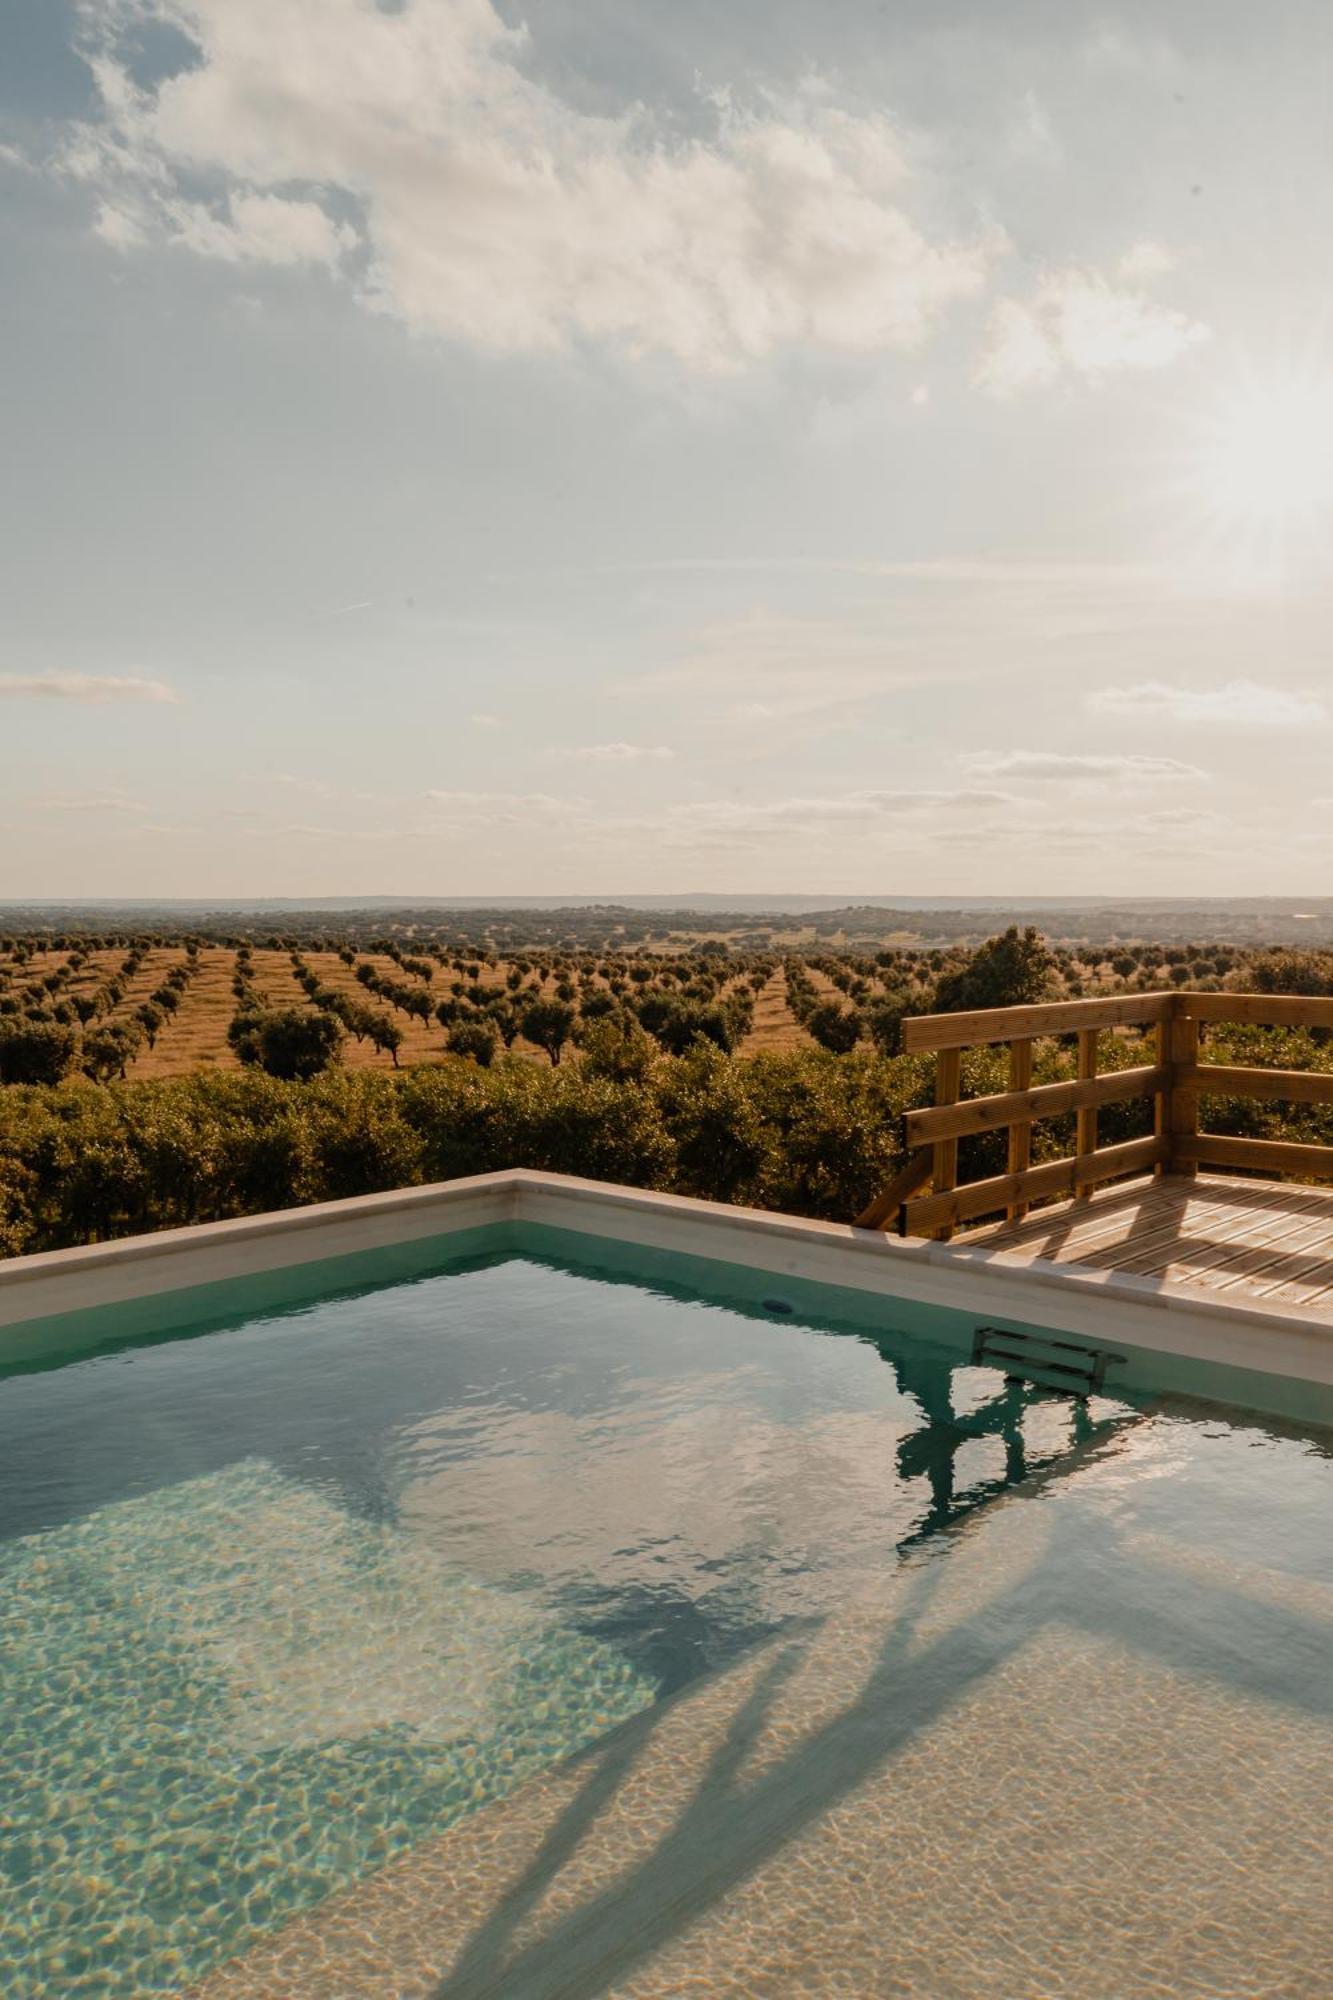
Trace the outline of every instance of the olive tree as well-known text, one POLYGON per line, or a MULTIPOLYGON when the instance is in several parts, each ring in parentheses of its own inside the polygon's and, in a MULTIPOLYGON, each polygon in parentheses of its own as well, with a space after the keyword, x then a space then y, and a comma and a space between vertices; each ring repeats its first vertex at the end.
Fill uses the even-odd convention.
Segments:
POLYGON ((61 1081, 69 1072, 75 1059, 77 1043, 73 1029, 51 1021, 32 1021, 7 1017, 0 1025, 0 1083, 51 1084, 61 1081))
POLYGON ((521 1017, 520 1031, 527 1040, 547 1053, 553 1066, 559 1066, 562 1051, 572 1035, 576 1017, 574 1009, 564 1001, 557 999, 539 999, 529 1006, 521 1017))
POLYGON ((319 1074, 337 1059, 343 1039, 342 1025, 334 1015, 312 1009, 293 1008, 249 1011, 242 1017, 233 1043, 242 1064, 262 1068, 268 1075, 292 1081, 305 1081, 319 1074))

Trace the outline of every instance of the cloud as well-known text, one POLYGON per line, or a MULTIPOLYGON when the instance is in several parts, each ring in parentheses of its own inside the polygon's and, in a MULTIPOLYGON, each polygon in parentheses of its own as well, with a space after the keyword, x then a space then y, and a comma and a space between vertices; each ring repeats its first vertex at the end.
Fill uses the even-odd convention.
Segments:
POLYGON ((549 752, 553 757, 597 763, 618 764, 652 761, 668 761, 674 759, 676 752, 666 745, 640 745, 622 741, 614 741, 565 749, 556 749, 549 752))
POLYGON ((733 800, 698 801, 669 808, 662 834, 666 845, 754 845, 785 837, 808 841, 853 825, 864 828, 922 818, 933 832, 941 825, 1019 803, 1008 793, 968 789, 949 791, 879 790, 864 789, 820 797, 794 797, 752 802, 733 800))
POLYGON ((60 793, 48 795, 33 801, 35 806, 52 810, 100 813, 142 813, 148 809, 144 804, 120 792, 106 792, 93 794, 60 793))
POLYGON ((172 241, 199 254, 237 263, 244 262, 273 265, 313 264, 332 269, 360 240, 350 225, 336 223, 316 202, 255 193, 232 193, 227 199, 225 216, 201 203, 167 203, 163 210, 173 223, 172 241))
POLYGON ((1177 261, 1173 252, 1163 245, 1151 239, 1142 239, 1134 244, 1122 255, 1116 266, 1116 276, 1122 283, 1130 285, 1144 285, 1174 269, 1177 261))
POLYGON ((424 795, 434 809, 434 820, 465 825, 515 825, 537 820, 548 822, 575 819, 588 809, 588 801, 580 799, 564 799, 541 793, 508 793, 447 789, 430 789, 424 795))
POLYGON ((674 705, 705 701, 712 721, 730 723, 751 736, 779 725, 803 724, 868 698, 891 693, 931 677, 912 641, 919 636, 904 617, 881 611, 840 618, 790 616, 758 607, 743 616, 711 621, 694 632, 685 655, 670 665, 617 684, 621 693, 667 695, 674 705))
POLYGON ((479 712, 471 715, 470 720, 473 725, 480 728, 489 729, 502 727, 502 718, 492 713, 479 712))
POLYGON ((494 350, 532 351, 593 340, 639 355, 663 352, 692 370, 726 371, 795 344, 864 353, 918 347, 948 307, 981 291, 1006 239, 994 228, 963 242, 934 239, 908 213, 909 176, 892 127, 882 116, 839 110, 817 86, 742 107, 728 92, 706 101, 708 135, 682 139, 641 107, 616 118, 574 108, 528 71, 525 31, 508 27, 489 0, 405 0, 393 9, 370 0, 121 0, 84 6, 86 54, 102 100, 102 120, 77 127, 63 153, 63 168, 99 190, 99 233, 124 250, 149 237, 234 262, 314 264, 347 271, 363 302, 421 333, 454 337, 494 350), (145 88, 132 75, 134 35, 166 21, 196 44, 196 63, 145 88))
MULTIPOLYGON (((973 375, 974 383, 993 394, 1006 395, 1071 376, 1094 382, 1116 372, 1159 368, 1169 365, 1209 337, 1209 328, 1149 299, 1142 290, 1114 284, 1096 271, 1082 266, 1045 272, 1027 302, 1005 297, 994 305, 988 322, 984 348, 973 375)), ((1147 247, 1136 246, 1141 275, 1147 247)))
POLYGON ((1151 829, 1166 831, 1198 831, 1224 824, 1214 812, 1187 807, 1176 807, 1145 814, 1141 825, 1151 829))
POLYGON ((124 703, 174 703, 179 699, 174 689, 160 681, 133 676, 93 676, 77 673, 57 673, 37 676, 0 675, 0 699, 68 701, 87 704, 124 703))
POLYGON ((1328 714, 1323 703, 1311 695, 1270 687, 1239 678, 1216 688, 1190 689, 1158 681, 1103 688, 1088 695, 1086 706, 1094 712, 1137 720, 1165 720, 1178 723, 1233 725, 1254 728, 1284 730, 1323 722, 1328 714))
POLYGON ((312 823, 290 823, 267 828, 247 830, 251 837, 268 841, 286 838, 313 839, 330 842, 347 840, 372 842, 401 839, 406 835, 403 828, 359 828, 312 823))
POLYGON ((336 796, 336 788, 326 780, 286 771, 258 773, 249 782, 276 786, 317 798, 330 799, 336 796))
POLYGON ((1207 775, 1197 767, 1171 758, 1142 755, 1063 754, 1019 749, 1010 751, 977 753, 964 758, 969 770, 981 777, 1033 782, 1100 783, 1149 783, 1165 780, 1197 780, 1207 775))

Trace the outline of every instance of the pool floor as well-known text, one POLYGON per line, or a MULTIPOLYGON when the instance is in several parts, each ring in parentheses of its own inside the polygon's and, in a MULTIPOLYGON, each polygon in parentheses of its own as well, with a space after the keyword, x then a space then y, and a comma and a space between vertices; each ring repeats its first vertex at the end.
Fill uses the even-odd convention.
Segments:
POLYGON ((517 1255, 224 1322, 208 1333, 0 1379, 0 1994, 376 2000, 675 1995, 1321 1995, 1333 1949, 1326 1820, 1333 1783, 1333 1434, 1174 1399, 1052 1399, 905 1334, 620 1280, 592 1265, 517 1255))

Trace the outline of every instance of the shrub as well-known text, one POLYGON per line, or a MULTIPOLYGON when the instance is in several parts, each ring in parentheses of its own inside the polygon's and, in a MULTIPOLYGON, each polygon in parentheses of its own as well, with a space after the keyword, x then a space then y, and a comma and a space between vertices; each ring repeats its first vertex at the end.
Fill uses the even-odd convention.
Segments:
POLYGON ((861 1037, 862 1021, 857 1009, 844 1007, 839 1002, 828 1000, 815 1007, 806 1020, 807 1031, 822 1048, 838 1054, 850 1053, 861 1037))
POLYGON ((447 1047, 452 1055, 473 1060, 482 1067, 489 1067, 495 1056, 499 1040, 499 1032, 494 1020, 478 1015, 460 1020, 451 1028, 447 1037, 447 1047))
POLYGON ((327 1068, 338 1056, 343 1038, 342 1024, 334 1015, 312 1009, 284 1009, 256 1010, 240 1016, 234 1046, 242 1064, 262 1068, 268 1075, 288 1080, 308 1080, 327 1068))
POLYGON ((65 1076, 73 1065, 77 1044, 73 1029, 55 1022, 18 1020, 8 1016, 0 1027, 0 1084, 53 1084, 65 1076))

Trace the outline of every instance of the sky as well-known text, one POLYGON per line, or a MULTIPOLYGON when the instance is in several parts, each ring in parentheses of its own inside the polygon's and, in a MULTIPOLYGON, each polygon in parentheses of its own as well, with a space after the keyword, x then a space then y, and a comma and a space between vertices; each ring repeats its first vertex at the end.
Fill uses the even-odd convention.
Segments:
POLYGON ((1325 894, 1333 855, 1333 13, 1324 0, 837 0, 0 0, 0 459, 0 897, 710 893, 1325 894))

